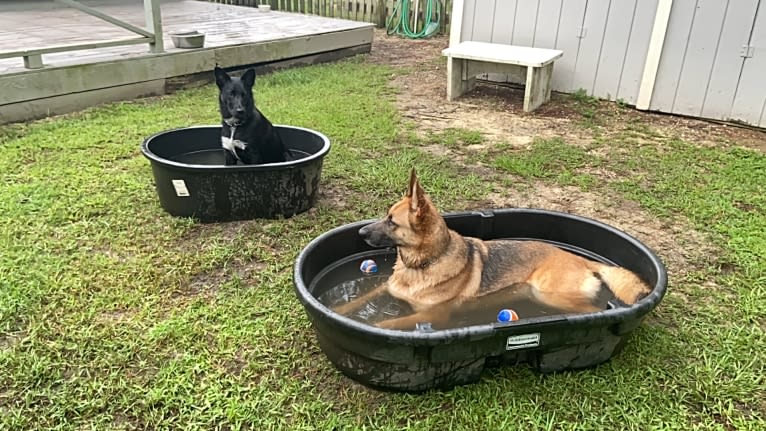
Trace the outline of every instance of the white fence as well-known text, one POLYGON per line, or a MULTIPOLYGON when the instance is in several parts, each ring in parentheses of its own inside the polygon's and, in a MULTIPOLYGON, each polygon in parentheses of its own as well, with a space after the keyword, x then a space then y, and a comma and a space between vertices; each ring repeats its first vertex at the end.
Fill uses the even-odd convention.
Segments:
MULTIPOLYGON (((596 97, 623 101, 643 109, 740 122, 766 128, 766 1, 754 0, 455 0, 453 12, 455 24, 458 20, 457 10, 462 9, 462 21, 452 29, 459 31, 459 41, 472 40, 561 49, 565 55, 555 63, 552 86, 555 91, 570 92, 581 89, 596 97)), ((502 76, 490 76, 495 80, 508 80, 502 76)))

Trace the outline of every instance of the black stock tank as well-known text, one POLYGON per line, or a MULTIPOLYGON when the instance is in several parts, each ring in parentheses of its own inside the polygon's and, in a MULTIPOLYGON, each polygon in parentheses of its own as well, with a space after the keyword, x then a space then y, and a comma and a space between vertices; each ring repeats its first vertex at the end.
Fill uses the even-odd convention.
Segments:
POLYGON ((148 138, 142 143, 141 150, 150 162, 161 206, 171 215, 183 217, 192 217, 204 222, 214 222, 260 218, 289 217, 307 210, 315 204, 318 195, 323 159, 330 151, 330 142, 326 136, 316 131, 304 128, 281 125, 274 125, 291 154, 291 160, 285 162, 254 165, 224 165, 224 151, 221 146, 221 126, 196 126, 164 131, 148 138))
MULTIPOLYGON (((358 230, 370 221, 358 222, 339 227, 317 237, 302 250, 294 264, 294 288, 315 329, 321 349, 337 368, 352 379, 376 388, 415 392, 436 388, 447 388, 476 381, 486 367, 525 362, 541 373, 594 366, 608 360, 621 349, 628 336, 659 303, 666 292, 667 277, 664 265, 650 249, 633 237, 613 227, 591 219, 559 212, 529 209, 499 209, 488 212, 446 213, 445 219, 449 227, 464 235, 485 239, 501 239, 542 240, 593 260, 625 267, 635 272, 653 288, 650 294, 633 305, 627 306, 610 301, 602 311, 580 314, 549 313, 524 315, 522 310, 518 321, 497 322, 498 308, 488 310, 485 322, 469 322, 466 326, 435 330, 426 324, 411 331, 381 329, 362 320, 334 313, 325 303, 335 286, 346 288, 363 288, 348 281, 356 277, 369 284, 384 281, 390 272, 396 254, 391 250, 370 248, 358 235, 358 230), (360 276, 360 261, 376 260, 379 272, 360 276)), ((397 314, 401 304, 379 304, 376 312, 397 314)))

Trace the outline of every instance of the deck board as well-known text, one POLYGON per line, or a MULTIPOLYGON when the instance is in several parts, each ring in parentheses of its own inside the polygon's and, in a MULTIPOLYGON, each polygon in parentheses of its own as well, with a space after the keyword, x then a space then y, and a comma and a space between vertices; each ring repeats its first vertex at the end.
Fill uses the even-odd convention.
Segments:
MULTIPOLYGON (((209 73, 215 64, 235 68, 256 64, 278 63, 306 57, 314 61, 325 61, 360 52, 369 52, 373 34, 372 24, 339 19, 274 11, 264 12, 254 8, 213 3, 194 0, 164 0, 161 5, 165 53, 150 53, 148 44, 119 46, 46 54, 42 56, 45 67, 41 69, 25 69, 22 58, 0 59, 0 123, 22 120, 71 111, 87 107, 90 93, 94 104, 110 100, 123 100, 131 97, 131 86, 135 87, 135 96, 159 93, 166 79, 177 83, 179 78, 209 73), (173 47, 169 32, 195 30, 206 33, 205 47, 199 49, 179 49, 173 47)), ((36 49, 64 44, 96 42, 104 40, 135 37, 134 33, 52 1, 7 1, 0 1, 0 52, 36 49)), ((85 4, 133 25, 144 27, 143 0, 84 0, 85 4)))
MULTIPOLYGON (((256 8, 219 4, 193 0, 168 0, 161 4, 165 52, 188 51, 173 47, 169 33, 174 31, 197 30, 206 34, 205 48, 251 43, 368 27, 367 23, 276 11, 262 12, 256 8)), ((0 51, 11 51, 19 48, 32 49, 65 43, 86 42, 133 36, 132 32, 112 25, 75 9, 60 6, 52 1, 17 2, 0 2, 0 51)), ((45 66, 62 66, 132 56, 149 55, 148 45, 136 45, 48 54, 42 55, 45 66)), ((131 24, 144 27, 143 4, 142 0, 83 1, 83 3, 131 24)), ((25 71, 22 58, 0 59, 0 74, 25 71)))

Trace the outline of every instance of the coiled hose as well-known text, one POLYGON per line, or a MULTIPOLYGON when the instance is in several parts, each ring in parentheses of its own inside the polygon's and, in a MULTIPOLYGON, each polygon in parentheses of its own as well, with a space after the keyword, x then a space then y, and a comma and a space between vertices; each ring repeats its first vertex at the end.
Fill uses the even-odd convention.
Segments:
POLYGON ((420 30, 410 28, 410 0, 398 0, 395 4, 390 17, 387 18, 386 23, 387 35, 398 34, 413 39, 426 38, 438 32, 441 19, 441 7, 440 0, 424 0, 426 4, 423 20, 423 24, 420 30))

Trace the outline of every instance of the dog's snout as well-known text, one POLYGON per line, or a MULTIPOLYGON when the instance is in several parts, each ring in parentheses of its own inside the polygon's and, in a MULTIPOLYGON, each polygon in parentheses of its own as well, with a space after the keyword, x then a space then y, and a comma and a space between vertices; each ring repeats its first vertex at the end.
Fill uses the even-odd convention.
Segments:
POLYGON ((370 234, 370 230, 369 227, 371 225, 367 225, 358 230, 358 234, 364 239, 368 238, 370 234))
POLYGON ((241 118, 244 114, 245 112, 244 108, 242 104, 234 104, 230 109, 231 113, 236 117, 237 117, 241 118))
POLYGON ((386 247, 393 246, 394 242, 385 231, 385 229, 381 229, 381 225, 379 221, 376 223, 372 223, 359 229, 358 233, 363 240, 369 245, 375 247, 386 247))
POLYGON ((232 115, 239 117, 242 117, 245 113, 245 104, 239 97, 235 97, 230 100, 228 104, 228 108, 232 115))

